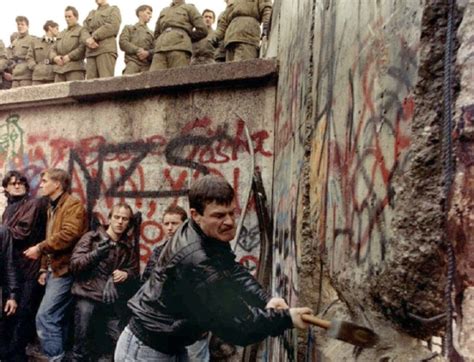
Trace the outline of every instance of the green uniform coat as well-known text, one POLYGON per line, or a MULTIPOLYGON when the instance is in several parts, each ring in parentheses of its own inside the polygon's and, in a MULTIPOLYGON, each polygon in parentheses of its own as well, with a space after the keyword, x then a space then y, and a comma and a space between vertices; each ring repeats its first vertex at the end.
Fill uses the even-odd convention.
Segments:
POLYGON ((48 41, 45 37, 34 39, 30 47, 26 58, 29 69, 33 71, 32 78, 33 81, 49 81, 53 82, 55 77, 52 64, 49 58, 49 53, 55 41, 48 41))
POLYGON ((100 46, 96 49, 91 49, 86 47, 86 57, 95 57, 102 54, 109 53, 117 54, 117 46, 116 37, 119 32, 121 21, 121 16, 119 8, 116 6, 111 6, 108 3, 89 13, 84 22, 84 27, 100 46))
POLYGON ((207 28, 200 13, 194 5, 190 4, 172 4, 171 6, 164 8, 161 12, 157 21, 154 34, 156 40, 154 52, 183 51, 192 54, 192 41, 198 41, 207 36, 207 28))
POLYGON ((64 74, 73 71, 85 71, 84 57, 85 57, 85 48, 84 42, 89 36, 86 30, 80 25, 76 24, 76 25, 61 32, 57 38, 56 42, 52 47, 49 56, 50 61, 54 64, 54 72, 58 74, 64 74), (63 66, 58 65, 54 63, 54 58, 57 56, 65 56, 68 55, 71 61, 63 66))
POLYGON ((13 73, 12 73, 14 81, 27 80, 32 80, 32 71, 28 67, 26 60, 26 58, 29 49, 32 43, 35 38, 28 34, 16 38, 12 44, 12 59, 15 64, 13 68, 13 73))
POLYGON ((208 29, 208 36, 192 44, 193 48, 193 57, 196 58, 208 58, 214 60, 214 54, 215 50, 209 42, 208 39, 210 39, 214 32, 213 28, 208 29))
POLYGON ((153 33, 146 24, 136 23, 138 24, 125 26, 120 35, 119 41, 120 49, 125 52, 125 63, 133 62, 141 66, 146 66, 151 64, 151 58, 145 61, 140 60, 137 55, 137 51, 141 48, 148 51, 152 54, 154 46, 154 38, 153 33))
MULTIPOLYGON (((0 40, 0 74, 4 74, 2 73, 7 69, 8 65, 8 60, 6 48, 2 40, 0 40)), ((0 78, 0 84, 1 82, 1 76, 0 78)))
POLYGON ((214 36, 219 40, 224 39, 224 43, 226 47, 232 43, 243 43, 253 45, 258 47, 260 42, 260 25, 263 21, 268 23, 270 19, 272 4, 271 0, 229 0, 228 6, 221 16, 214 36))

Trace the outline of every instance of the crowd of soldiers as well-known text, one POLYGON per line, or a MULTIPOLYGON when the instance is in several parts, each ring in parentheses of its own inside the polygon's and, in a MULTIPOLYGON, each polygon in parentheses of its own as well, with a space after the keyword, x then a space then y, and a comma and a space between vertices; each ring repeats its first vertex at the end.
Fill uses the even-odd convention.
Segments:
POLYGON ((187 66, 191 64, 210 64, 215 62, 238 61, 258 57, 261 38, 267 36, 272 10, 272 0, 224 0, 228 6, 218 18, 216 31, 212 27, 216 19, 214 11, 207 9, 200 14, 194 5, 185 3, 185 0, 172 0, 171 5, 163 9, 160 13, 153 33, 148 26, 153 14, 153 8, 148 5, 141 5, 136 9, 137 23, 133 25, 126 25, 120 34, 121 18, 120 10, 117 6, 109 5, 107 0, 95 0, 99 7, 88 14, 81 27, 77 9, 72 6, 66 7, 64 14, 67 25, 66 29, 59 33, 59 24, 49 19, 43 26, 45 34, 41 37, 36 37, 29 34, 29 19, 22 15, 16 18, 17 31, 11 35, 9 48, 0 39, 0 89, 57 82, 108 77, 113 77, 119 47, 125 54, 125 67, 122 74, 135 74, 148 71, 187 66))

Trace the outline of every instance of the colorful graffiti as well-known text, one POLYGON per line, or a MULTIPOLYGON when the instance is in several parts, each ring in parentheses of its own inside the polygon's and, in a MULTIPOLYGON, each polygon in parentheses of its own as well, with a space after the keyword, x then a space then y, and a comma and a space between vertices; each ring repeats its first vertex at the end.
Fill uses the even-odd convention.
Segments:
MULTIPOLYGON (((323 136, 324 147, 320 143, 312 145, 320 157, 313 157, 317 162, 313 171, 313 180, 318 180, 326 186, 326 191, 318 185, 312 195, 327 195, 318 198, 320 214, 319 228, 323 250, 328 250, 330 254, 329 266, 334 272, 347 261, 354 260, 357 266, 363 266, 363 270, 384 260, 390 236, 387 228, 390 224, 391 214, 388 209, 393 206, 393 179, 403 172, 409 155, 407 151, 410 143, 410 122, 414 113, 414 103, 412 93, 412 83, 416 76, 417 46, 409 43, 402 35, 398 39, 399 43, 394 45, 386 39, 384 19, 380 18, 370 24, 371 33, 362 38, 355 49, 354 62, 348 67, 346 75, 347 95, 335 97, 336 90, 344 86, 341 77, 335 77, 341 66, 336 45, 342 42, 343 32, 339 40, 330 32, 321 34, 321 48, 320 61, 327 59, 329 63, 318 68, 318 93, 316 127, 323 136)), ((331 20, 336 22, 335 12, 331 20)))
MULTIPOLYGON (((202 175, 211 173, 225 176, 233 186, 240 200, 238 214, 242 203, 241 185, 247 183, 251 171, 246 166, 250 156, 247 141, 244 134, 244 122, 240 119, 218 125, 209 118, 196 119, 184 124, 179 133, 171 137, 157 134, 141 139, 112 144, 104 136, 93 136, 80 139, 71 139, 53 136, 48 132, 28 132, 20 128, 20 116, 10 116, 7 120, 7 128, 3 129, 3 147, 0 151, 0 168, 5 169, 16 169, 24 172, 31 181, 32 192, 37 193, 40 172, 47 168, 56 167, 67 168, 72 176, 72 192, 83 201, 90 215, 95 214, 103 223, 113 204, 119 200, 129 202, 135 210, 142 213, 140 253, 142 262, 146 262, 154 246, 163 241, 164 234, 161 222, 161 214, 168 204, 180 204, 186 206, 186 196, 190 183, 202 175)), ((257 220, 252 202, 250 203, 245 226, 235 248, 238 256, 251 270, 255 270, 258 263, 259 242, 257 220)), ((266 130, 257 130, 250 133, 257 158, 271 158, 272 152, 267 145, 270 136, 266 130)))

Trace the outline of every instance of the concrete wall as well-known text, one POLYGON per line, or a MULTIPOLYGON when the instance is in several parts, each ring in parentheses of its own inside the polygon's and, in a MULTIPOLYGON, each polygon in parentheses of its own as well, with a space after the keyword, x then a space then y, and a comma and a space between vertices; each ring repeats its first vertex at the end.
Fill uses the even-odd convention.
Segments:
POLYGON ((474 361, 474 56, 474 0, 466 1, 463 18, 458 30, 457 37, 460 46, 457 55, 457 65, 460 81, 460 91, 456 101, 454 118, 456 127, 455 138, 456 173, 451 193, 448 227, 450 239, 455 247, 457 263, 456 295, 459 332, 455 340, 458 352, 468 361, 474 361))
MULTIPOLYGON (((206 173, 224 175, 237 191, 240 213, 248 192, 248 185, 252 173, 250 156, 244 125, 248 126, 253 143, 257 166, 261 168, 267 189, 271 191, 273 144, 273 114, 275 94, 272 84, 276 68, 273 62, 250 64, 217 67, 211 72, 200 72, 197 68, 159 73, 160 77, 140 76, 109 80, 23 88, 2 93, 0 104, 1 135, 0 166, 3 173, 13 168, 25 172, 31 181, 33 193, 37 191, 40 172, 46 168, 57 167, 68 169, 73 176, 72 193, 80 198, 91 212, 97 212, 104 221, 111 206, 121 200, 129 202, 134 210, 142 212, 143 217, 140 249, 142 263, 146 262, 153 247, 165 239, 161 223, 162 213, 169 203, 175 203, 187 207, 185 195, 192 181, 206 173), (252 82, 258 82, 259 86, 251 86, 252 82)), ((258 263, 259 251, 258 227, 254 207, 250 205, 240 239, 234 247, 240 261, 254 270, 258 263)))
MULTIPOLYGON (((348 345, 326 339, 319 333, 301 338, 300 358, 317 358, 322 355, 330 360, 407 360, 429 358, 435 354, 422 341, 440 333, 444 323, 442 314, 445 310, 443 298, 446 271, 445 254, 443 244, 445 233, 443 206, 441 138, 443 67, 447 6, 440 1, 335 1, 303 0, 275 2, 271 37, 267 56, 277 56, 280 66, 275 123, 275 156, 273 201, 275 216, 275 236, 274 257, 285 267, 274 270, 273 289, 294 304, 311 304, 316 311, 327 318, 338 316, 372 328, 382 337, 377 349, 357 352, 348 345)), ((295 351, 296 337, 292 335, 275 342, 274 355, 282 360, 295 351)), ((462 6, 455 18, 457 25, 464 14, 462 6)))

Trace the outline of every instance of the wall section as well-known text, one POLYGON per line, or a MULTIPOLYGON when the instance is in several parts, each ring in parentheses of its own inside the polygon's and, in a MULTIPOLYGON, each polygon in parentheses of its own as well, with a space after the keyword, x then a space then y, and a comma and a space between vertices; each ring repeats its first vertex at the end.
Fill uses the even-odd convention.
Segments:
MULTIPOLYGON (((143 78, 128 78, 127 89, 108 80, 26 88, 8 91, 0 102, 1 135, 0 166, 2 173, 12 169, 23 171, 31 181, 32 192, 37 193, 40 172, 46 168, 57 167, 67 169, 72 175, 72 192, 86 205, 89 212, 96 212, 104 222, 113 204, 123 200, 130 203, 133 209, 142 213, 140 253, 143 267, 154 246, 164 241, 164 231, 161 222, 163 210, 170 204, 178 204, 187 208, 186 193, 192 181, 207 173, 225 176, 237 191, 239 212, 245 203, 252 174, 250 154, 244 126, 248 127, 252 139, 257 166, 261 169, 266 188, 270 193, 273 162, 273 115, 275 92, 271 83, 262 78, 259 86, 245 88, 245 79, 227 89, 209 86, 198 89, 177 85, 174 90, 159 91, 145 90, 146 94, 129 92, 127 97, 122 94, 137 84, 143 86, 143 78), (107 95, 97 98, 100 89, 110 90, 107 95)), ((233 246, 239 261, 254 271, 258 264, 259 248, 259 234, 255 210, 251 201, 240 238, 233 246)), ((220 77, 228 80, 224 72, 220 77)))

